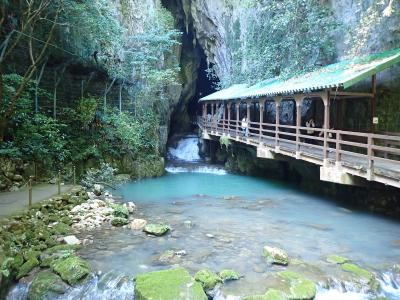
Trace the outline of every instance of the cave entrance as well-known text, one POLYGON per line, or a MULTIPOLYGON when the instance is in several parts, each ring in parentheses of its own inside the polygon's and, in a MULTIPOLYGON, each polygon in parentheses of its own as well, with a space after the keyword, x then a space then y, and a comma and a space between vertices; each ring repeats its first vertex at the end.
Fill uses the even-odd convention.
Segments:
POLYGON ((212 73, 210 73, 213 66, 208 64, 206 56, 202 47, 197 44, 197 51, 196 51, 199 55, 200 63, 197 72, 197 79, 195 85, 196 90, 195 94, 192 98, 187 105, 187 110, 191 120, 195 120, 196 116, 201 116, 202 113, 201 106, 199 103, 199 99, 215 92, 219 82, 219 79, 212 73))

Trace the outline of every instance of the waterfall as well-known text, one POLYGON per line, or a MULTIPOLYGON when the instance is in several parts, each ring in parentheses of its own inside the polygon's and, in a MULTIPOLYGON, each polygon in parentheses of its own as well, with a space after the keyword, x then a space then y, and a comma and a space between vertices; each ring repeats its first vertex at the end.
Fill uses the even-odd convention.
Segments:
POLYGON ((193 162, 200 161, 201 158, 199 154, 199 149, 198 145, 199 141, 199 138, 195 136, 187 136, 180 140, 177 145, 176 148, 171 147, 168 152, 169 156, 170 159, 174 159, 187 162, 193 162))

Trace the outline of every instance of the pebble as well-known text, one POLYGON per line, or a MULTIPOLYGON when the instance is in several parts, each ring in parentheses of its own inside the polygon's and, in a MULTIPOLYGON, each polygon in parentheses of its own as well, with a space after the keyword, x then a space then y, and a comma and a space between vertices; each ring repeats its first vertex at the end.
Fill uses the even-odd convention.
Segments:
POLYGON ((208 234, 210 233, 206 234, 206 237, 210 238, 214 238, 216 237, 212 234, 208 234))

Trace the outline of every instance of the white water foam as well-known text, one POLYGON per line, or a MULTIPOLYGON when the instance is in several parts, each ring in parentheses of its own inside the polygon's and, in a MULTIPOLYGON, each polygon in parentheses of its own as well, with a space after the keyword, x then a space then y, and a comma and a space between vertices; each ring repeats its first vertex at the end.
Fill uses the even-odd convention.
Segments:
POLYGON ((197 137, 188 137, 181 139, 178 143, 176 148, 169 148, 169 154, 171 158, 176 159, 183 161, 190 162, 195 162, 200 160, 201 158, 199 154, 199 146, 198 148, 199 138, 197 137))
POLYGON ((225 175, 227 174, 226 170, 225 170, 221 168, 205 166, 200 166, 198 167, 189 168, 185 167, 166 167, 165 170, 169 173, 201 173, 208 174, 221 175, 225 175))

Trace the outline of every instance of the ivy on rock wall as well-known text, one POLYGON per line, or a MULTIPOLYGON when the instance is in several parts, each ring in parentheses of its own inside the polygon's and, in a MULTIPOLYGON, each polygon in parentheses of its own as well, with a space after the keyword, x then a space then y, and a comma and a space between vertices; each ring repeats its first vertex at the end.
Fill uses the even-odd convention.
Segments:
POLYGON ((243 2, 231 1, 233 6, 242 11, 233 22, 227 17, 225 23, 227 35, 227 42, 230 50, 232 63, 230 75, 226 78, 222 78, 222 85, 226 86, 236 83, 254 83, 263 79, 279 76, 283 77, 309 71, 319 66, 331 62, 335 56, 335 46, 331 35, 337 25, 330 10, 318 0, 295 0, 281 1, 277 0, 259 1, 248 0, 243 2))

